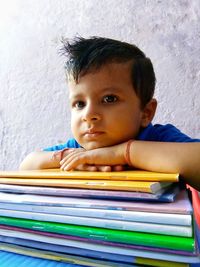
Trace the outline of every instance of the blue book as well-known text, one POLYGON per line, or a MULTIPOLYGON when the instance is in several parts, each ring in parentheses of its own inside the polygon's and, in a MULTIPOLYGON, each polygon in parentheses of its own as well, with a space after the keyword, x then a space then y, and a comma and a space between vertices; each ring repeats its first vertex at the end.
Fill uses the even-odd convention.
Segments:
POLYGON ((34 194, 43 195, 60 196, 71 197, 100 199, 121 200, 133 200, 142 201, 169 202, 173 202, 180 190, 179 185, 175 184, 172 186, 167 188, 163 188, 159 193, 151 194, 153 193, 137 192, 129 192, 109 190, 77 189, 68 188, 44 187, 36 186, 20 185, 0 184, 0 192, 14 193, 21 194, 34 194))

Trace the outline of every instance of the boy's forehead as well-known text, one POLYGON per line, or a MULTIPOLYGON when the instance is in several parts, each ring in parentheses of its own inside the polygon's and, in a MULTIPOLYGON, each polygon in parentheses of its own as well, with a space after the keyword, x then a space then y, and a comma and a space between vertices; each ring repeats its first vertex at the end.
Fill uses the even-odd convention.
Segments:
POLYGON ((120 77, 124 78, 124 76, 129 77, 127 78, 131 79, 132 61, 127 61, 129 62, 112 62, 104 64, 101 66, 97 68, 98 67, 92 67, 87 70, 83 71, 81 71, 78 75, 78 79, 76 80, 73 74, 74 73, 67 73, 67 81, 69 85, 74 86, 84 81, 91 79, 92 75, 94 77, 95 75, 95 80, 99 78, 102 82, 102 78, 110 80, 119 79, 120 77))

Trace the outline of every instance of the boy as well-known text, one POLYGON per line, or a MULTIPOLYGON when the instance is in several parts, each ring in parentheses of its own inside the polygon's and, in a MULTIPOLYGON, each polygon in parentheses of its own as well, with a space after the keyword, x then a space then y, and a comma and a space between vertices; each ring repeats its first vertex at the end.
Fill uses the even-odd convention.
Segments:
POLYGON ((155 114, 157 103, 153 97, 155 85, 155 76, 152 63, 138 47, 127 43, 100 37, 93 37, 88 39, 80 38, 75 38, 73 42, 63 41, 63 54, 67 56, 66 70, 69 89, 69 97, 71 109, 71 126, 74 139, 70 139, 65 144, 47 148, 42 151, 29 154, 20 165, 20 170, 51 168, 61 167, 62 170, 69 171, 73 169, 93 171, 115 171, 124 169, 127 164, 134 168, 140 168, 145 170, 161 172, 178 172, 188 184, 200 190, 200 139, 192 139, 181 132, 172 125, 152 125, 151 122, 155 114))

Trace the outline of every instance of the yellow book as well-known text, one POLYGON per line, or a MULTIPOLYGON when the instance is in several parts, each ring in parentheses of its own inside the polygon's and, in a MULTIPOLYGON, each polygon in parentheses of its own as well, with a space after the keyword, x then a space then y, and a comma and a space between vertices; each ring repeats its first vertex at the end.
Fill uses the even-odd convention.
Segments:
POLYGON ((62 187, 69 188, 80 188, 108 190, 134 191, 141 192, 156 193, 163 188, 170 186, 173 183, 169 182, 164 182, 142 181, 135 181, 103 180, 69 179, 39 179, 41 178, 36 179, 26 178, 27 179, 15 178, 0 178, 0 183, 3 184, 27 185, 44 186, 62 187))
POLYGON ((45 169, 47 170, 13 171, 0 171, 0 177, 5 178, 19 178, 54 179, 80 179, 110 180, 133 181, 159 181, 174 182, 178 182, 179 178, 179 174, 175 173, 164 173, 152 172, 140 170, 132 170, 113 172, 99 172, 77 171, 62 171, 59 169, 45 169))

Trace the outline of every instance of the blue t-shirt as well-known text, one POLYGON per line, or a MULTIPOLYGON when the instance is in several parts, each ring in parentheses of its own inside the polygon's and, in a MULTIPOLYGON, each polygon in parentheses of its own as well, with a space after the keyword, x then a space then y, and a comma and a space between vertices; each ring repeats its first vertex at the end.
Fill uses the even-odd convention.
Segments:
MULTIPOLYGON (((200 139, 193 139, 183 133, 178 129, 174 126, 170 124, 163 125, 157 124, 153 125, 150 123, 146 128, 142 129, 138 136, 136 140, 146 141, 150 141, 171 142, 200 142, 200 139)), ((77 148, 81 147, 74 138, 71 138, 65 143, 43 149, 45 151, 52 151, 61 150, 65 148, 77 148)))

